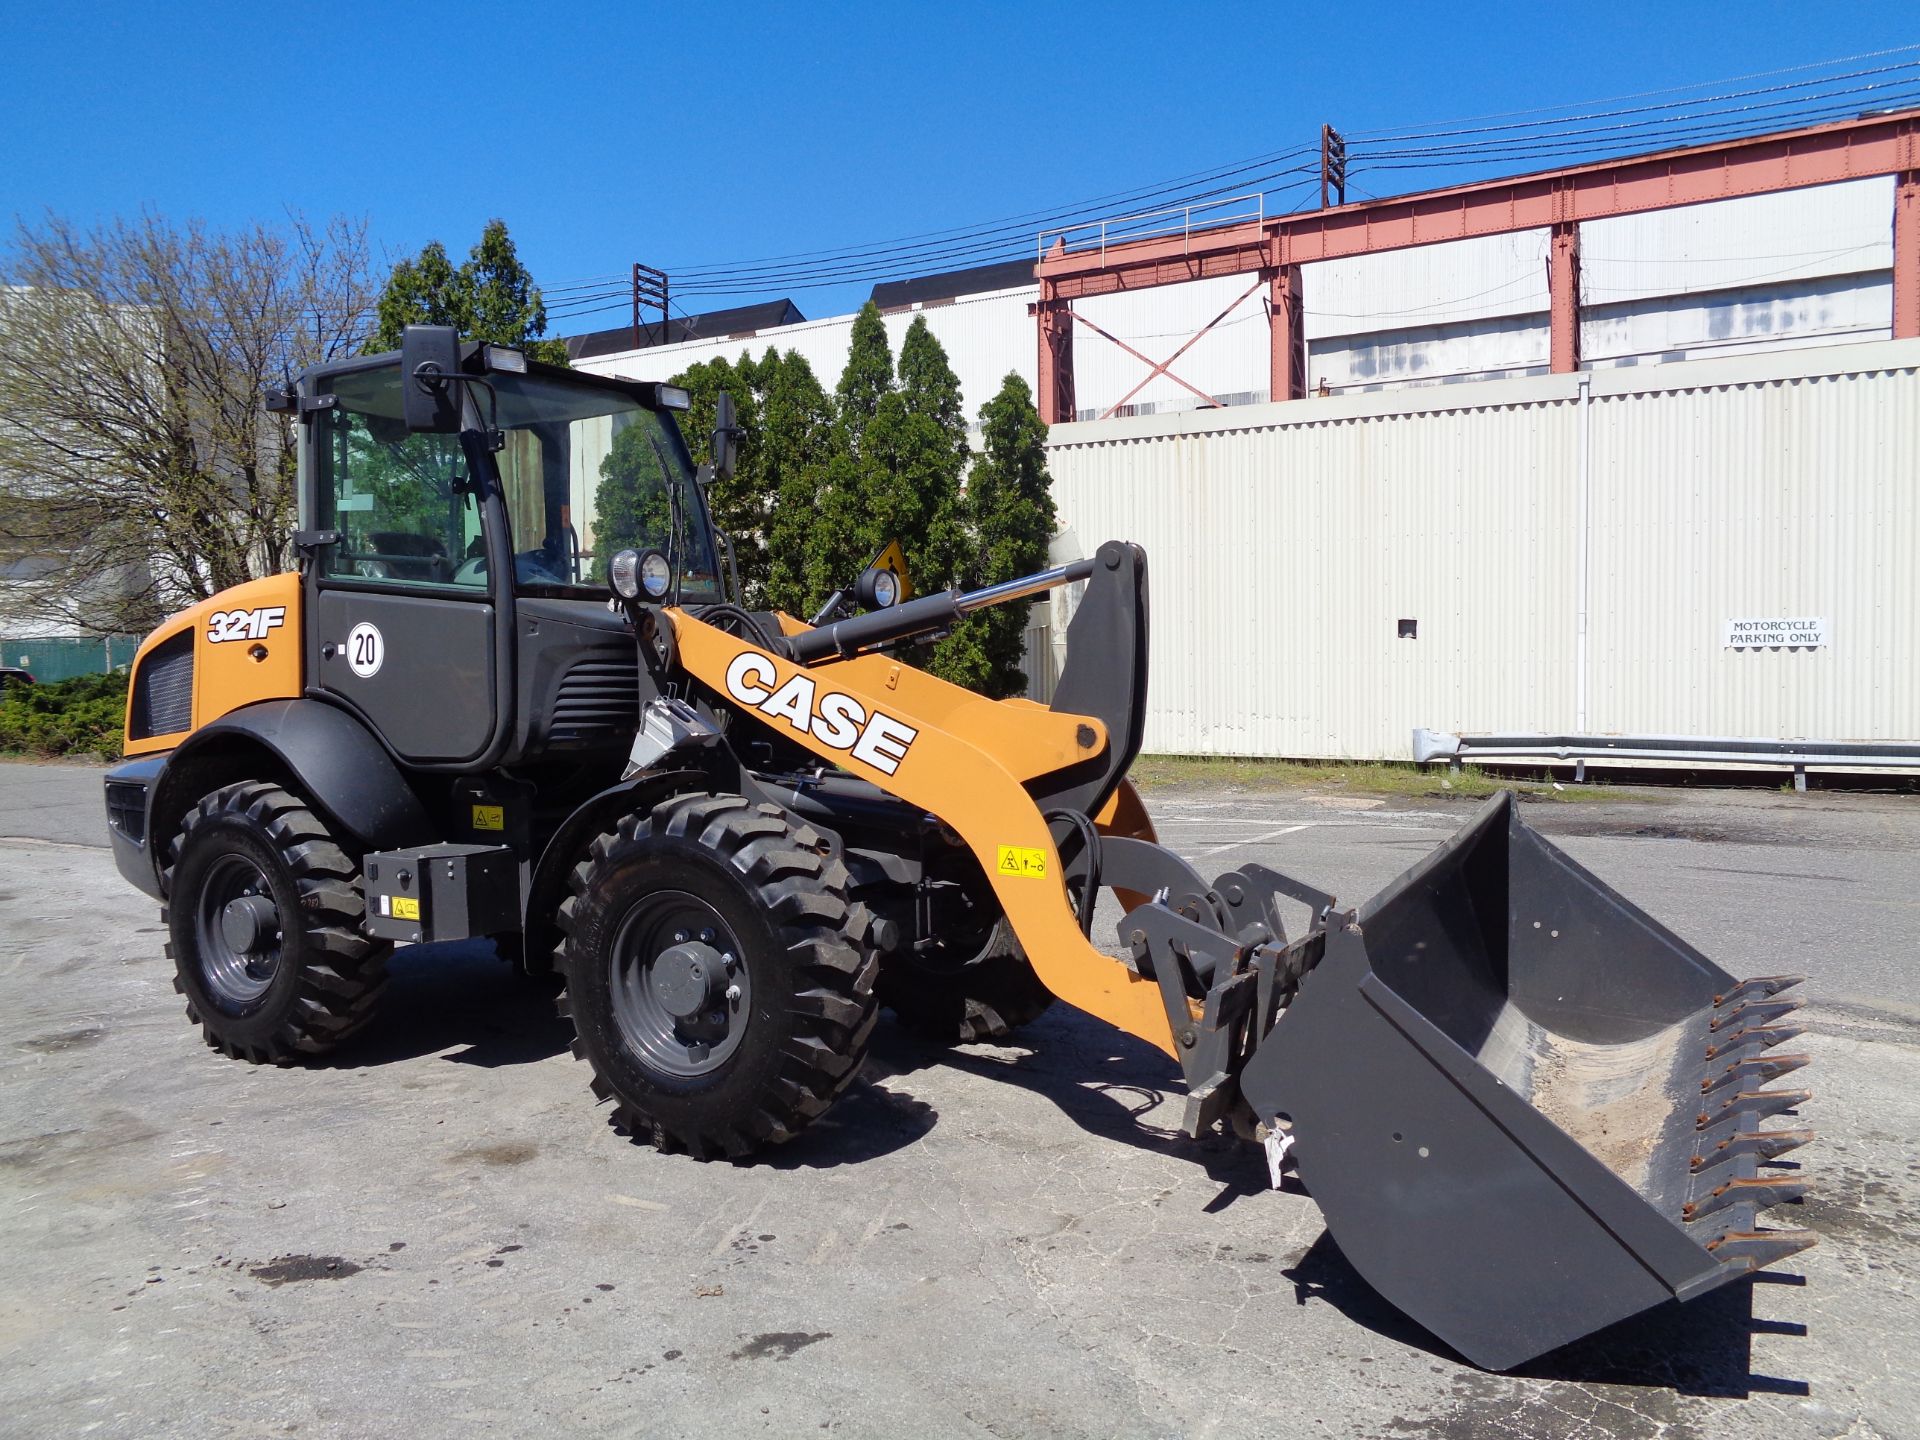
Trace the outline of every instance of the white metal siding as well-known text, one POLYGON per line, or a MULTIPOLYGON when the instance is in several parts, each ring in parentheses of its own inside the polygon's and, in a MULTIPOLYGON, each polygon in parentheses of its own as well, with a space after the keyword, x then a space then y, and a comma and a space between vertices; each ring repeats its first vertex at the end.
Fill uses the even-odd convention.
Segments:
POLYGON ((1583 299, 1590 304, 1606 304, 1660 296, 1695 294, 1822 277, 1891 271, 1894 177, 1886 176, 1712 202, 1582 223, 1580 241, 1583 299))
POLYGON ((1331 336, 1347 336, 1547 311, 1547 230, 1533 229, 1302 265, 1305 330, 1309 343, 1331 336))
POLYGON ((1575 730, 1582 382, 1588 386, 1589 731, 1846 739, 1920 739, 1920 595, 1911 568, 1920 546, 1920 342, 1887 342, 1721 360, 1054 427, 1049 454, 1062 518, 1089 551, 1105 538, 1137 539, 1149 546, 1154 610, 1147 747, 1158 752, 1408 758, 1413 726, 1458 732, 1575 730), (1719 649, 1726 619, 1793 614, 1827 617, 1833 642, 1821 652, 1733 652, 1719 649), (1398 619, 1418 621, 1418 639, 1397 639, 1398 619))
MULTIPOLYGON (((1076 300, 1072 308, 1157 364, 1184 350, 1169 368, 1172 374, 1227 404, 1267 398, 1270 347, 1266 306, 1267 284, 1248 274, 1076 300), (1219 324, 1196 340, 1201 329, 1219 317, 1219 324)), ((1191 409, 1205 402, 1164 373, 1148 380, 1152 368, 1083 324, 1074 324, 1074 368, 1078 409, 1089 418, 1097 417, 1147 380, 1127 405, 1162 410, 1191 409)))
MULTIPOLYGON (((1920 602, 1913 569, 1920 550, 1920 382, 1913 369, 1821 374, 1843 350, 1806 355, 1810 373, 1745 384, 1598 397, 1593 418, 1593 726, 1597 731, 1833 740, 1920 739, 1920 602), (1824 617, 1830 643, 1813 651, 1723 649, 1727 619, 1793 616, 1824 617)), ((1904 343, 1896 347, 1913 360, 1920 344, 1904 343)))

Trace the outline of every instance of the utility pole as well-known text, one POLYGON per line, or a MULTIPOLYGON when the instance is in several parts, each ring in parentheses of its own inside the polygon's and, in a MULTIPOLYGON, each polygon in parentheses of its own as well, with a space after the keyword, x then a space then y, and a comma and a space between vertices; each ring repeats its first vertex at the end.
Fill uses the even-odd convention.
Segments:
POLYGON ((1344 138, 1329 125, 1323 125, 1321 135, 1320 180, 1322 210, 1328 208, 1330 190, 1338 196, 1336 204, 1345 204, 1346 152, 1344 138))
POLYGON ((668 337, 668 329, 670 298, 670 284, 667 272, 634 262, 632 266, 632 332, 634 348, 642 348, 640 312, 643 302, 659 309, 661 316, 659 343, 665 343, 668 337))

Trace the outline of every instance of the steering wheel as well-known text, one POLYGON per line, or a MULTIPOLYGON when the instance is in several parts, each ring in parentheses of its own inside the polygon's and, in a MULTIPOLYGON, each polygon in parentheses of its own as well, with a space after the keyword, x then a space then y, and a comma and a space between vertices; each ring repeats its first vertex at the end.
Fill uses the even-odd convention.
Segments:
MULTIPOLYGON (((550 557, 544 548, 515 553, 514 560, 515 580, 520 583, 568 583, 566 578, 553 568, 550 557)), ((482 555, 469 558, 455 572, 453 582, 472 585, 483 584, 487 573, 487 558, 482 555)))

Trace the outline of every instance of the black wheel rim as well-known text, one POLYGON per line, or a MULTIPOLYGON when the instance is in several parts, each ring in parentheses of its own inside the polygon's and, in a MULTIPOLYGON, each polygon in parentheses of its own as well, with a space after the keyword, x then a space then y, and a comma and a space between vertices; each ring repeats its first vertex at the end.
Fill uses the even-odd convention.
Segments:
POLYGON ((733 931, 710 904, 687 892, 666 889, 646 895, 631 908, 615 936, 609 977, 613 1012, 622 1036, 646 1064, 668 1075, 686 1080, 710 1074, 725 1064, 739 1046, 751 1014, 751 983, 744 951, 733 931))
POLYGON ((251 858, 231 853, 217 857, 206 870, 195 911, 196 943, 200 974, 211 999, 225 1012, 239 1014, 258 1004, 279 974, 283 933, 267 875, 251 858))

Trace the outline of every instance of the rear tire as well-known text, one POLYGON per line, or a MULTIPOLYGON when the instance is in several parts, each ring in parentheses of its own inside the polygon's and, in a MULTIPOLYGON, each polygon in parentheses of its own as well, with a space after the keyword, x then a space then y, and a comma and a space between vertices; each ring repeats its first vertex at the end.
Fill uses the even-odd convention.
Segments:
POLYGON ((326 1053, 369 1023, 385 986, 389 944, 371 942, 359 932, 364 910, 356 865, 315 815, 285 789, 249 780, 207 794, 184 818, 163 877, 162 921, 170 938, 165 950, 176 966, 175 990, 185 997, 188 1020, 200 1025, 207 1044, 235 1059, 278 1064, 326 1053))
POLYGON ((827 1109, 858 1074, 877 1013, 874 985, 879 964, 867 942, 868 912, 847 900, 848 873, 817 832, 777 808, 732 795, 671 798, 598 838, 571 877, 572 894, 556 917, 564 937, 556 959, 567 986, 560 1005, 576 1026, 574 1055, 589 1062, 595 1096, 613 1104, 613 1125, 634 1138, 701 1158, 742 1157, 765 1145, 788 1140, 827 1109))
POLYGON ((903 1025, 939 1044, 964 1044, 1001 1041, 1045 1012, 1055 999, 1021 952, 1007 920, 1001 916, 981 945, 979 959, 951 973, 926 968, 905 957, 893 957, 884 965, 880 983, 881 999, 903 1025))

